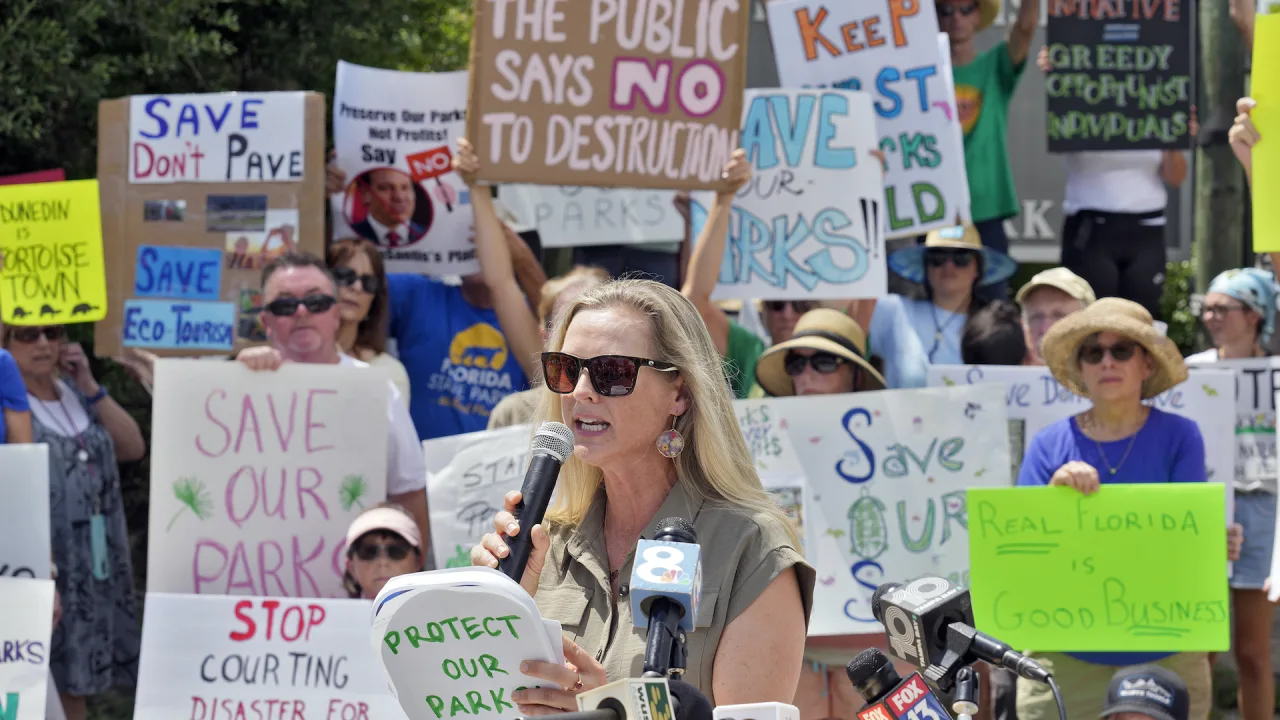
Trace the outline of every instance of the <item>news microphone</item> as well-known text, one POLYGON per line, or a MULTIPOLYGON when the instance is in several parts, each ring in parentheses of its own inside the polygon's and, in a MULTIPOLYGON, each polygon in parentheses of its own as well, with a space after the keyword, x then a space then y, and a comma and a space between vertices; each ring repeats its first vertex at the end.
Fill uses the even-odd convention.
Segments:
POLYGON ((714 720, 710 700, 694 686, 677 680, 669 681, 663 678, 645 678, 620 680, 577 695, 579 711, 557 715, 557 720, 673 720, 714 720))
POLYGON ((659 521, 653 540, 641 539, 637 544, 629 590, 635 627, 648 627, 644 665, 644 677, 664 677, 672 670, 683 671, 683 657, 673 658, 673 651, 682 648, 680 633, 694 631, 701 583, 700 549, 694 527, 682 518, 667 518, 659 521))
POLYGON ((521 529, 518 535, 505 539, 510 553, 499 561, 499 570, 519 584, 533 548, 531 536, 532 527, 542 522, 551 499, 562 464, 572 455, 574 445, 572 432, 566 425, 556 422, 545 422, 537 430, 531 443, 531 459, 521 489, 522 497, 513 514, 521 529))
POLYGON ((796 706, 778 702, 763 702, 757 703, 719 706, 714 709, 713 720, 801 720, 799 711, 796 706))
POLYGON ((960 668, 979 660, 1008 669, 1020 676, 1033 681, 1047 682, 1051 674, 1032 659, 1025 657, 1006 644, 975 629, 969 590, 940 577, 926 575, 906 583, 884 583, 876 590, 872 598, 872 613, 885 626, 891 655, 921 669, 926 677, 944 691, 949 691, 960 668))

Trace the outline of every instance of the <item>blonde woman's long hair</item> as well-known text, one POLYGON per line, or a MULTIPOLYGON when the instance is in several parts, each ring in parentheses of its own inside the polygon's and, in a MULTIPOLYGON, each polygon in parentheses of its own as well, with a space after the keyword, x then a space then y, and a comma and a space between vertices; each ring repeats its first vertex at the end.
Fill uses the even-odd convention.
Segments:
MULTIPOLYGON (((785 528, 798 549, 799 543, 794 524, 763 488, 738 423, 722 368, 722 359, 695 307, 682 294, 663 284, 647 280, 625 279, 610 281, 587 289, 560 312, 548 343, 548 350, 557 351, 563 347, 566 330, 579 311, 603 309, 628 309, 646 316, 651 324, 654 351, 650 359, 672 363, 678 368, 690 401, 688 410, 676 419, 675 427, 685 439, 684 451, 674 460, 678 481, 692 495, 761 518, 785 528)), ((562 466, 556 501, 546 517, 551 525, 575 526, 583 520, 604 478, 600 470, 573 456, 562 466)), ((558 395, 544 389, 543 420, 564 422, 558 395)), ((643 373, 638 382, 653 382, 662 379, 652 373, 643 373)))

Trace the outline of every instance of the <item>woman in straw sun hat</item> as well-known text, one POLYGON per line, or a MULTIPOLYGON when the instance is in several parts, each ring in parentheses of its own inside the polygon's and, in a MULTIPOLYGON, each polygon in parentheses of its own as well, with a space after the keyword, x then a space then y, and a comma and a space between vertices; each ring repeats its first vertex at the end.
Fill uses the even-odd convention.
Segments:
MULTIPOLYGON (((1042 354, 1055 379, 1070 391, 1093 401, 1092 409, 1050 425, 1035 436, 1025 454, 1017 482, 1018 486, 1067 486, 1087 495, 1099 492, 1101 485, 1128 483, 1206 482, 1205 449, 1199 429, 1192 420, 1147 407, 1143 402, 1186 380, 1187 371, 1176 345, 1156 330, 1150 313, 1139 304, 1119 298, 1104 298, 1054 324, 1044 336, 1042 354)), ((1204 653, 1088 653, 1037 653, 1034 657, 1056 676, 1070 717, 1098 717, 1110 678, 1116 667, 1156 662, 1183 676, 1191 692, 1191 718, 1205 720, 1210 704, 1210 672, 1204 653)), ((1057 717, 1052 695, 1019 678, 1017 696, 1017 715, 1022 720, 1057 717)))
POLYGON ((983 246, 977 230, 972 223, 931 231, 923 244, 896 251, 888 257, 889 268, 904 279, 923 286, 926 297, 919 300, 891 294, 880 298, 873 314, 869 332, 871 349, 880 357, 901 357, 904 362, 885 365, 889 387, 923 386, 928 364, 962 364, 961 333, 968 316, 986 303, 974 293, 978 288, 1006 281, 1016 271, 1016 263, 1005 254, 983 246))
POLYGON ((886 385, 885 379, 867 359, 864 335, 856 321, 838 310, 819 307, 806 313, 797 322, 792 339, 772 346, 760 357, 755 370, 757 383, 771 396, 831 394, 884 389, 886 385))

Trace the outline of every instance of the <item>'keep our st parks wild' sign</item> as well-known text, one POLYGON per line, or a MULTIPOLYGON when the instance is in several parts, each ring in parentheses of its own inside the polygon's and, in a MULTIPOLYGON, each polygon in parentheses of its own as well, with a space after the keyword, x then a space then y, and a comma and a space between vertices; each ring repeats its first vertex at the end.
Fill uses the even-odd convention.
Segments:
POLYGON ((1214 483, 1159 483, 1107 486, 1091 497, 1063 487, 972 489, 968 492, 971 591, 976 624, 1016 648, 1033 648, 1039 651, 1223 651, 1229 648, 1230 635, 1224 494, 1214 483))
POLYGON ((1191 143, 1192 68, 1193 39, 1191 19, 1196 5, 1180 0, 1123 3, 1098 0, 1049 0, 1048 53, 1052 69, 1046 78, 1048 138, 1049 152, 1188 148, 1191 143))
POLYGON ((544 0, 534 13, 526 13, 528 3, 485 1, 475 3, 468 132, 481 162, 480 180, 488 182, 636 188, 711 189, 719 182, 723 167, 738 144, 751 3, 704 0, 670 3, 630 3, 617 0, 544 0))

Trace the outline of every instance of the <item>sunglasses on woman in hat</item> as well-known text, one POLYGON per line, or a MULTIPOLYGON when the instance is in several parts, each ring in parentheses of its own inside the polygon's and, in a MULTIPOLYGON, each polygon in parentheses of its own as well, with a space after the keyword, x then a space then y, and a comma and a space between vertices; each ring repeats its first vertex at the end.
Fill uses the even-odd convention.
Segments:
POLYGON ((756 381, 770 396, 784 396, 814 394, 828 394, 883 389, 886 385, 884 378, 867 359, 865 336, 858 323, 838 310, 820 308, 807 311, 798 321, 792 339, 767 349, 756 364, 756 381))

